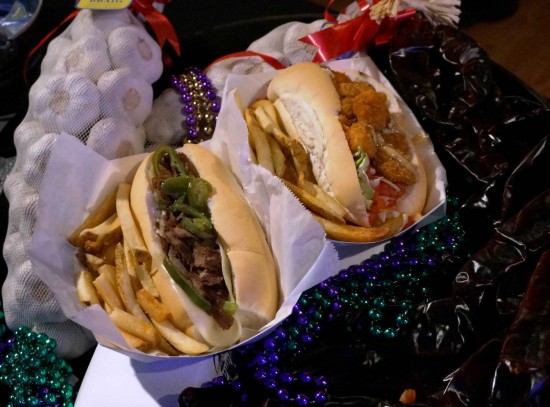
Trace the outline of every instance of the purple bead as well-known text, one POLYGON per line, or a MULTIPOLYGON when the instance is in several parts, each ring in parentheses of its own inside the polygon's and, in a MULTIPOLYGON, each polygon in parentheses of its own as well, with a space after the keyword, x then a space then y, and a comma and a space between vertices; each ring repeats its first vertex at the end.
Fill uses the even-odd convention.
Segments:
POLYGON ((192 139, 196 139, 199 135, 198 130, 193 128, 190 128, 187 132, 188 137, 192 139))
POLYGON ((193 99, 192 95, 186 92, 181 95, 181 102, 185 104, 189 103, 193 101, 193 99))
POLYGON ((263 355, 259 355, 254 358, 254 364, 258 366, 263 366, 267 364, 267 358, 263 355))
POLYGON ((196 126, 197 122, 197 121, 196 117, 192 116, 188 116, 185 120, 186 124, 191 127, 192 126, 196 126))
POLYGON ((319 403, 323 403, 327 401, 327 395, 326 391, 322 390, 320 390, 316 392, 314 396, 315 401, 319 403))
POLYGON ((258 369, 254 374, 254 376, 257 380, 262 381, 264 381, 267 377, 268 376, 266 370, 264 369, 258 369))
POLYGON ((210 108, 212 112, 217 113, 219 112, 221 107, 219 102, 215 101, 214 101, 210 104, 210 108))
POLYGON ((212 101, 212 100, 216 99, 217 96, 215 91, 211 90, 207 90, 206 95, 207 99, 212 101))
POLYGON ((277 353, 273 352, 268 355, 268 361, 271 363, 277 363, 279 361, 279 357, 277 353))
POLYGON ((294 380, 293 379, 292 375, 288 372, 281 372, 279 376, 280 380, 285 383, 290 383, 294 380))
POLYGON ((264 383, 267 388, 272 390, 276 388, 277 386, 277 382, 273 379, 271 378, 267 378, 264 383))
POLYGON ((195 108, 194 106, 190 104, 186 104, 182 110, 182 114, 189 115, 194 113, 195 112, 195 108))
POLYGON ((320 387, 327 387, 328 385, 328 381, 326 377, 324 376, 317 376, 319 377, 315 378, 315 384, 320 387))
POLYGON ((277 396, 280 400, 285 401, 289 399, 289 394, 288 390, 284 388, 281 388, 277 390, 277 396))
POLYGON ((218 385, 225 385, 227 382, 225 377, 223 376, 218 376, 212 380, 213 384, 218 385))
POLYGON ((299 379, 304 383, 309 383, 313 380, 311 375, 307 372, 301 372, 299 375, 299 379))
POLYGON ((271 349, 269 350, 275 349, 276 345, 276 342, 274 338, 272 337, 268 337, 264 342, 264 347, 267 349, 271 349))
POLYGON ((297 394, 295 400, 298 405, 305 406, 309 404, 309 400, 306 394, 304 394, 300 393, 302 394, 297 394))

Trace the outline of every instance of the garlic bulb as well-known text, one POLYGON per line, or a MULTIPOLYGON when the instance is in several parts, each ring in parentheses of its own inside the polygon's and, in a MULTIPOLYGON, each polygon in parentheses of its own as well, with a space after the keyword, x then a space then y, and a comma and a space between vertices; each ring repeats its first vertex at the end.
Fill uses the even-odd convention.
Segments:
POLYGON ((41 138, 46 132, 43 125, 39 122, 34 120, 23 120, 14 131, 14 143, 17 151, 26 151, 28 147, 41 138))
POLYGON ((181 113, 182 104, 179 101, 179 96, 177 92, 170 88, 161 93, 153 102, 151 113, 145 122, 144 125, 148 140, 154 144, 173 144, 181 142, 184 133, 182 123, 184 117, 181 113))
POLYGON ((52 70, 61 57, 71 45, 72 41, 68 38, 63 36, 58 36, 50 41, 47 48, 46 53, 41 63, 41 75, 47 74, 51 73, 52 70))
POLYGON ((65 131, 75 136, 79 136, 86 131, 99 119, 100 111, 99 105, 100 101, 100 92, 91 80, 82 73, 41 75, 31 88, 29 92, 29 105, 30 115, 44 126, 46 131, 59 133, 65 131))
POLYGON ((52 148, 58 136, 56 133, 50 133, 45 135, 38 141, 34 143, 28 148, 22 170, 24 181, 30 186, 38 190, 45 172, 52 148))
POLYGON ((58 74, 81 73, 86 75, 95 83, 101 74, 111 69, 111 63, 106 42, 102 35, 86 35, 75 41, 62 52, 57 62, 51 71, 58 74))
POLYGON ((114 30, 110 33, 108 40, 109 49, 113 66, 118 68, 128 66, 134 69, 135 73, 144 77, 147 82, 151 84, 158 80, 162 74, 163 68, 162 56, 160 47, 156 41, 142 28, 134 26, 125 26, 114 30))
POLYGON ((151 112, 153 97, 153 90, 151 85, 140 76, 135 74, 134 70, 127 68, 105 72, 99 79, 97 85, 101 95, 101 102, 100 106, 103 117, 116 117, 127 121, 137 127, 143 123, 151 112))
POLYGON ((118 10, 100 10, 82 9, 70 24, 70 34, 73 39, 77 39, 89 35, 102 35, 106 40, 114 29, 132 24, 133 20, 128 9, 118 10))
POLYGON ((123 120, 113 117, 100 120, 91 129, 87 140, 86 145, 109 160, 128 156, 144 152, 144 141, 137 128, 133 125, 123 120))

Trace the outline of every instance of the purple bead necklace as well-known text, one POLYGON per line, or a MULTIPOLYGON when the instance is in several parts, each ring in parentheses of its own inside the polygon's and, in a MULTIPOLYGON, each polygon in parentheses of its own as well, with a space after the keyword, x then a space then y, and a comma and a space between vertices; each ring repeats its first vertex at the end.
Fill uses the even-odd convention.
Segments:
POLYGON ((221 103, 211 83, 206 74, 196 67, 188 67, 179 75, 173 75, 171 78, 172 87, 180 94, 180 101, 183 105, 181 112, 185 118, 181 124, 185 131, 184 142, 188 142, 197 143, 212 137, 215 127, 216 119, 221 107, 221 103))
POLYGON ((328 400, 330 391, 330 380, 322 374, 305 371, 298 371, 292 367, 299 357, 313 348, 323 332, 334 321, 348 321, 361 310, 368 310, 368 335, 389 340, 396 338, 402 328, 409 324, 409 318, 414 306, 427 300, 428 296, 426 281, 443 258, 457 252, 464 238, 464 233, 457 214, 447 216, 423 228, 391 240, 386 246, 383 252, 344 270, 302 294, 291 315, 272 333, 263 340, 222 354, 220 358, 221 370, 228 373, 204 384, 203 387, 230 386, 238 399, 233 405, 246 405, 250 398, 250 392, 259 392, 276 399, 283 405, 322 405, 328 400))

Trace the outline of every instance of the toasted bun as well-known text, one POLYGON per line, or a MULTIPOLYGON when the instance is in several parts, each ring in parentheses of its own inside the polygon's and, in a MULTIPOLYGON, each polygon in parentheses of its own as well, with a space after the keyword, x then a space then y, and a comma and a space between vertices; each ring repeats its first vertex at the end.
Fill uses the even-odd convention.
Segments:
MULTIPOLYGON (((362 226, 370 226, 365 201, 362 195, 353 155, 349 148, 343 128, 338 118, 341 108, 340 98, 334 85, 329 71, 315 63, 307 62, 294 65, 281 71, 271 81, 268 87, 267 96, 275 106, 289 136, 299 140, 308 152, 312 163, 313 171, 319 185, 339 202, 348 212, 347 220, 362 226)), ((414 145, 409 138, 408 142, 412 153, 412 165, 416 174, 417 182, 409 188, 404 196, 398 201, 397 210, 415 219, 420 218, 425 204, 427 192, 427 182, 424 168, 419 158, 414 145)), ((395 123, 399 121, 401 112, 397 98, 381 84, 371 79, 367 81, 378 91, 384 92, 388 98, 389 107, 395 123)))
POLYGON ((212 220, 230 260, 234 281, 228 281, 229 285, 233 284, 237 303, 239 307, 234 324, 227 330, 222 329, 211 316, 193 303, 183 291, 172 279, 162 264, 165 256, 156 232, 155 219, 156 206, 149 183, 149 173, 151 169, 152 153, 143 161, 137 171, 132 185, 131 196, 131 206, 148 249, 152 254, 153 279, 159 291, 162 301, 170 309, 175 325, 182 329, 187 329, 192 325, 204 341, 215 347, 227 347, 237 342, 242 334, 242 326, 257 329, 274 317, 278 304, 278 290, 275 264, 261 228, 233 176, 220 160, 203 147, 195 145, 187 145, 182 149, 196 167, 200 176, 208 181, 213 187, 214 192, 208 203, 212 216, 212 220), (255 262, 241 262, 242 258, 250 255, 252 252, 255 262))
POLYGON ((267 97, 273 102, 290 137, 296 138, 304 145, 310 156, 314 174, 319 185, 339 202, 348 212, 348 220, 368 227, 368 217, 364 199, 362 195, 353 157, 349 149, 343 129, 338 119, 338 115, 341 109, 339 96, 332 82, 329 72, 314 63, 307 62, 294 65, 283 70, 274 77, 268 86, 267 97))

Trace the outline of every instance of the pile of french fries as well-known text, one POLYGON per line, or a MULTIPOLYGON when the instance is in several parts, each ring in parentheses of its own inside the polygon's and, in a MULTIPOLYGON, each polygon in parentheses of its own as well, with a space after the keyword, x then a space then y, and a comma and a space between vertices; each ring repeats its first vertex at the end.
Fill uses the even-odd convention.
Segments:
POLYGON ((267 99, 259 99, 244 110, 244 118, 247 124, 249 144, 252 158, 255 163, 262 166, 281 179, 286 186, 302 203, 312 214, 316 220, 320 223, 328 237, 335 240, 351 242, 374 242, 393 235, 403 227, 403 218, 389 218, 381 227, 364 227, 352 224, 345 218, 348 214, 343 206, 316 183, 308 154, 300 142, 286 134, 277 113, 275 106, 267 99))
POLYGON ((152 269, 152 258, 146 247, 130 207, 130 184, 123 183, 99 205, 68 238, 69 243, 76 247, 79 266, 76 283, 77 293, 82 304, 86 306, 98 304, 105 310, 130 347, 145 353, 174 356, 183 354, 194 355, 209 351, 209 346, 192 338, 193 326, 184 331, 175 326, 170 310, 162 302, 152 276, 156 271, 152 269))

